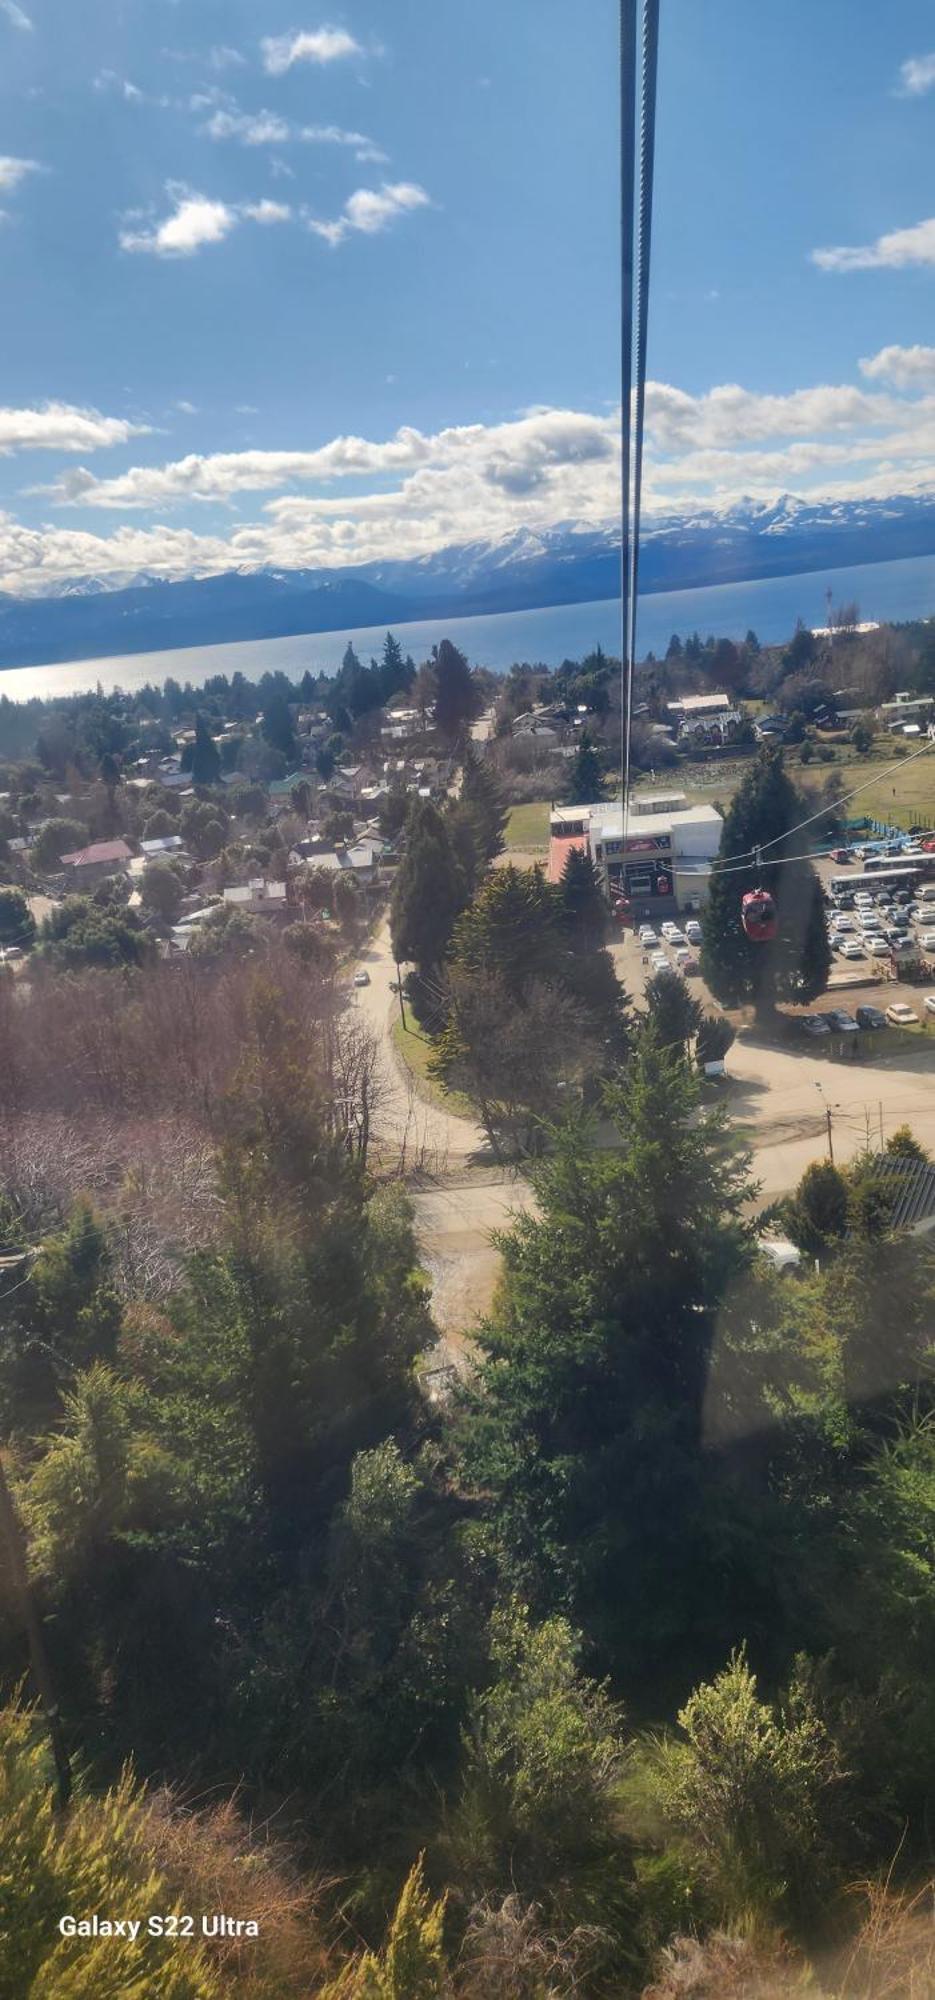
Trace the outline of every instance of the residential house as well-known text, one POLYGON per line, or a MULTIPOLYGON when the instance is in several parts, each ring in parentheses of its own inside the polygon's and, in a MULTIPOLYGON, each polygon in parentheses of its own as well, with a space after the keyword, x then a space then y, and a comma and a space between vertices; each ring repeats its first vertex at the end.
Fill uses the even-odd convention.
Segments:
POLYGON ((116 874, 128 872, 132 857, 130 849, 123 839, 93 843, 82 849, 61 856, 61 865, 76 887, 91 886, 116 874))
POLYGON ((287 883, 256 878, 245 885, 225 888, 223 892, 223 903, 248 915, 282 917, 289 914, 287 883))

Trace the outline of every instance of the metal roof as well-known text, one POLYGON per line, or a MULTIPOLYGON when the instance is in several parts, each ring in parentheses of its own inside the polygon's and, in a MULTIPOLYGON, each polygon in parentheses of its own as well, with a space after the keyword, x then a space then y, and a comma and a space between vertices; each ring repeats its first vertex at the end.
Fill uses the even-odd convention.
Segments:
POLYGON ((890 1184, 894 1202, 891 1218, 891 1227, 911 1229, 935 1221, 935 1164, 885 1152, 874 1157, 874 1169, 885 1182, 890 1184))

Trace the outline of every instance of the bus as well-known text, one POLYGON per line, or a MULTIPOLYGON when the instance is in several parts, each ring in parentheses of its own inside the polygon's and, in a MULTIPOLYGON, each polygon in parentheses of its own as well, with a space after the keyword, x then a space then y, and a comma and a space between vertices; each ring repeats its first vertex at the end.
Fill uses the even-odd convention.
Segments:
POLYGON ((832 877, 829 886, 829 892, 832 899, 844 894, 851 895, 862 890, 868 890, 872 893, 887 890, 892 892, 898 889, 907 889, 915 893, 923 872, 919 864, 901 864, 881 861, 880 865, 874 868, 869 861, 861 873, 837 874, 832 877))

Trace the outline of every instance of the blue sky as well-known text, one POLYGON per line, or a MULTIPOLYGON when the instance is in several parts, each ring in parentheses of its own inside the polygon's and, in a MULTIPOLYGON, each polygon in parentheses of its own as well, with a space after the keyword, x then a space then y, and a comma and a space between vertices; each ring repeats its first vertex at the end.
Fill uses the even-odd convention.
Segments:
MULTIPOLYGON (((616 6, 609 0, 350 1, 346 10, 264 0, 0 0, 0 588, 31 592, 82 572, 191 574, 241 563, 345 563, 417 554, 449 543, 612 516, 616 491, 616 6)), ((662 2, 648 482, 650 506, 681 511, 784 490, 834 496, 927 488, 935 450, 935 11, 921 0, 855 9, 854 0, 662 2)))

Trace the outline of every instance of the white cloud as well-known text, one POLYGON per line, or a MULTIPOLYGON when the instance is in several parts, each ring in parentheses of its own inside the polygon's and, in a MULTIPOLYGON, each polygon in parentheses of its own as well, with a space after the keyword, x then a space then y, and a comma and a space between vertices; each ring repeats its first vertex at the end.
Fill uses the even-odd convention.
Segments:
POLYGON ((903 62, 900 69, 900 87, 899 94, 906 96, 917 96, 925 94, 935 85, 935 52, 923 56, 910 58, 903 62))
POLYGON ((0 456, 14 451, 44 449, 72 452, 83 452, 122 444, 137 436, 150 434, 150 426, 105 416, 93 409, 82 408, 58 402, 50 402, 40 407, 26 408, 0 407, 0 456))
POLYGON ((34 23, 25 11, 17 4, 17 0, 0 0, 0 11, 14 28, 24 32, 33 32, 34 23))
POLYGON ((838 271, 935 265, 935 216, 911 226, 881 235, 871 244, 855 246, 835 246, 813 250, 810 254, 812 262, 822 269, 838 271))
POLYGON ((287 143, 291 136, 291 129, 287 121, 277 114, 265 111, 254 114, 218 109, 204 128, 206 135, 216 140, 235 138, 250 146, 287 143))
POLYGON ((288 205, 265 198, 258 202, 244 205, 242 211, 244 216, 264 226, 287 222, 291 219, 292 211, 288 205))
POLYGON ((130 80, 109 69, 103 69, 95 76, 93 86, 97 92, 115 92, 123 97, 126 102, 136 103, 144 101, 144 92, 130 80))
POLYGON ((0 155, 0 192, 6 193, 15 190, 28 175, 42 170, 39 162, 30 159, 4 155, 0 155))
POLYGON ((212 69, 220 71, 233 67, 241 67, 246 65, 246 57, 237 49, 227 45, 216 45, 211 50, 209 56, 209 62, 212 69))
MULTIPOLYGON (((202 131, 216 141, 236 140, 247 146, 282 145, 292 142, 352 148, 359 162, 385 163, 387 156, 368 135, 333 124, 295 126, 278 113, 263 109, 256 113, 245 113, 229 96, 215 110, 202 131)), ((191 100, 194 109, 204 108, 217 98, 201 94, 191 100)))
MULTIPOLYGON (((429 434, 405 425, 386 438, 337 436, 303 450, 246 449, 185 456, 162 464, 135 464, 111 477, 98 477, 81 461, 44 490, 61 506, 125 515, 102 534, 55 522, 33 530, 9 521, 0 525, 0 587, 29 592, 83 570, 151 569, 165 575, 206 573, 237 566, 343 566, 430 553, 447 546, 575 521, 588 528, 616 519, 619 477, 619 417, 613 409, 596 412, 538 407, 497 423, 450 426, 429 434), (245 508, 250 495, 258 496, 253 516, 219 526, 224 508, 245 508), (192 510, 205 509, 205 532, 192 526, 192 510), (183 525, 168 525, 174 508, 188 509, 183 525)), ((863 384, 823 384, 772 397, 729 383, 693 396, 668 383, 650 383, 647 393, 646 515, 704 514, 748 495, 766 501, 789 489, 814 502, 935 492, 935 386, 924 374, 924 350, 893 347, 866 359, 863 384), (907 394, 871 386, 896 381, 909 368, 907 394)))
POLYGON ((264 66, 267 72, 274 75, 283 74, 297 62, 308 62, 319 65, 325 65, 340 59, 364 53, 360 45, 345 29, 324 25, 316 30, 275 37, 265 37, 261 43, 264 66))
POLYGON ((130 253, 147 253, 169 258, 193 255, 201 247, 224 240, 238 223, 237 211, 225 203, 187 191, 171 183, 167 190, 175 205, 170 215, 155 227, 144 231, 125 229, 120 234, 120 247, 130 253))
POLYGON ((179 399, 175 404, 175 409, 182 414, 192 416, 199 414, 198 407, 186 399, 179 399))
POLYGON ((885 347, 873 356, 861 359, 859 364, 862 374, 869 379, 888 381, 899 389, 935 389, 935 347, 917 344, 907 347, 892 345, 885 347))
POLYGON ((307 227, 336 247, 352 232, 375 234, 384 230, 401 214, 431 205, 430 197, 418 184, 403 182, 391 184, 384 183, 379 190, 358 189, 348 199, 339 218, 325 222, 310 218, 307 227))

